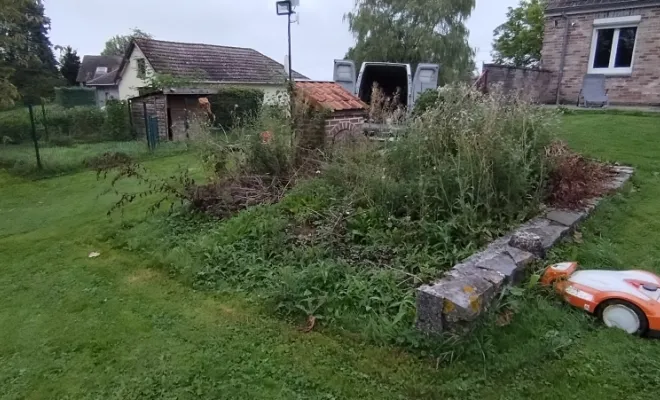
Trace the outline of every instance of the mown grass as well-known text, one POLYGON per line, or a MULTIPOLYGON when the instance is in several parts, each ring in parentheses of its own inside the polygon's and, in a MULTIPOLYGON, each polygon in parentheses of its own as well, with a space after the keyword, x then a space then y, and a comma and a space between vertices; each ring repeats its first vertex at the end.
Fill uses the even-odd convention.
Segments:
POLYGON ((0 145, 0 167, 7 168, 9 172, 19 175, 30 175, 40 177, 77 172, 87 168, 84 162, 93 157, 101 155, 107 152, 121 152, 137 160, 143 160, 151 158, 173 155, 188 150, 189 144, 182 142, 165 142, 160 144, 154 153, 148 149, 146 142, 140 141, 129 141, 125 142, 106 142, 86 144, 75 144, 69 147, 49 146, 40 145, 39 151, 43 168, 41 171, 37 167, 36 154, 34 145, 29 143, 18 145, 0 145))
MULTIPOLYGON (((394 346, 373 346, 327 327, 308 335, 262 311, 258 294, 197 292, 167 275, 163 265, 126 245, 117 249, 107 237, 124 235, 129 226, 151 236, 143 205, 127 210, 123 218, 106 219, 105 212, 115 199, 101 194, 106 186, 90 172, 44 180, 28 181, 5 174, 0 175, 0 300, 0 397, 9 399, 38 398, 166 398, 289 399, 293 398, 454 399, 474 398, 497 399, 585 399, 646 399, 660 383, 657 364, 660 354, 657 342, 628 336, 617 331, 606 329, 578 310, 566 306, 552 294, 536 288, 504 299, 517 312, 509 325, 500 328, 489 322, 464 342, 444 345, 447 352, 434 360, 419 353, 407 354, 394 346), (98 259, 86 258, 92 249, 102 252, 98 259)), ((660 201, 660 140, 659 118, 599 115, 565 116, 563 137, 576 148, 592 156, 633 165, 638 169, 632 183, 602 206, 582 229, 584 244, 566 244, 552 254, 552 261, 575 258, 587 268, 645 268, 660 273, 660 201)), ((149 168, 168 175, 184 164, 196 175, 201 171, 194 156, 186 155, 149 161, 149 168)))

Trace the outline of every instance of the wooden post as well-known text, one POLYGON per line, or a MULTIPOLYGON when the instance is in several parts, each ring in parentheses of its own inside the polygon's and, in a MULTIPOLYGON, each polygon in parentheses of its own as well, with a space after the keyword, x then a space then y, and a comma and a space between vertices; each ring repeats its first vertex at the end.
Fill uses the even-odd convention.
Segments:
POLYGON ((145 131, 148 147, 150 151, 151 149, 151 145, 149 135, 148 115, 146 101, 144 101, 143 104, 143 109, 144 121, 145 131))
POLYGON ((31 129, 32 137, 35 149, 37 164, 38 169, 41 170, 43 169, 40 157, 38 142, 36 132, 36 125, 34 117, 33 106, 30 104, 28 107, 31 123, 31 129))
POLYGON ((136 136, 133 123, 132 114, 132 102, 130 99, 126 101, 128 111, 130 135, 135 140, 136 136))

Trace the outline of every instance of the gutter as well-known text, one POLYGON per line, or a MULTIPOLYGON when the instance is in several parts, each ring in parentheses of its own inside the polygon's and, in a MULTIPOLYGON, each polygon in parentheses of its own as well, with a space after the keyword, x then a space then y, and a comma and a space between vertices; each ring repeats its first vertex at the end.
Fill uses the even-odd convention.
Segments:
POLYGON ((564 20, 565 24, 561 54, 559 70, 559 75, 557 83, 556 92, 556 104, 559 105, 560 103, 560 92, 561 84, 563 80, 565 64, 565 60, 567 49, 569 34, 569 28, 570 20, 566 14, 563 14, 562 17, 564 20))

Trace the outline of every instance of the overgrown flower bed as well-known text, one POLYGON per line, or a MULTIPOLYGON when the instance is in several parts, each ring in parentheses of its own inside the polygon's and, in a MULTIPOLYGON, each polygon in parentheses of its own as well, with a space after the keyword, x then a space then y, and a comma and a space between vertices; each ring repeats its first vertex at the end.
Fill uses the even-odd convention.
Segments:
MULTIPOLYGON (((270 309, 300 321, 310 317, 326 325, 361 333, 378 342, 395 341, 418 345, 420 337, 414 330, 415 288, 433 278, 513 226, 537 213, 546 192, 551 164, 548 153, 557 121, 556 114, 524 102, 494 94, 485 96, 467 87, 452 87, 444 90, 440 102, 410 122, 401 140, 381 144, 359 141, 327 150, 314 166, 314 172, 296 162, 296 141, 291 140, 290 122, 261 118, 239 135, 245 138, 242 152, 230 156, 222 145, 205 158, 218 175, 214 184, 196 190, 208 196, 232 197, 232 190, 215 190, 258 174, 271 177, 265 188, 264 205, 254 206, 255 202, 242 202, 248 209, 219 222, 208 222, 192 229, 189 223, 172 223, 177 227, 163 240, 161 261, 198 287, 216 290, 246 291, 260 297, 270 309), (267 129, 275 141, 265 141, 258 135, 267 129), (275 179, 282 179, 275 198, 271 190, 275 179)), ((182 196, 208 210, 209 201, 191 200, 189 187, 182 196)), ((243 207, 232 207, 230 214, 243 207)))

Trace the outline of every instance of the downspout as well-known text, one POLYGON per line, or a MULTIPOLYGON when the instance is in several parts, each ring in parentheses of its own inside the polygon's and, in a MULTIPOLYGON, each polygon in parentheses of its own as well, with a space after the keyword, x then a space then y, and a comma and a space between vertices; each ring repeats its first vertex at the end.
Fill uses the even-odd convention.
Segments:
POLYGON ((559 70, 559 75, 557 83, 556 92, 556 104, 559 105, 560 103, 560 89, 563 79, 565 63, 565 58, 567 50, 568 41, 569 33, 569 19, 567 15, 563 12, 562 17, 564 20, 565 24, 561 54, 559 70))

